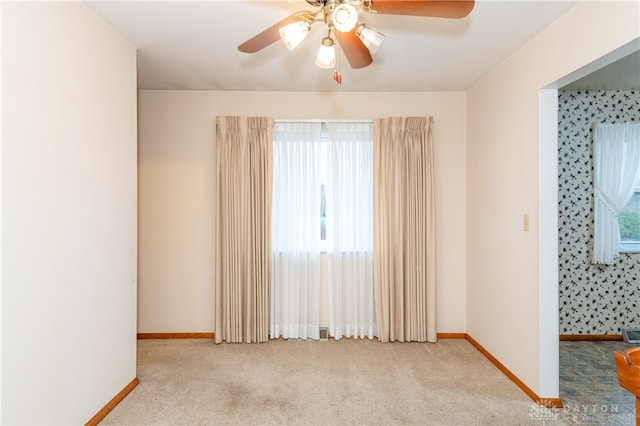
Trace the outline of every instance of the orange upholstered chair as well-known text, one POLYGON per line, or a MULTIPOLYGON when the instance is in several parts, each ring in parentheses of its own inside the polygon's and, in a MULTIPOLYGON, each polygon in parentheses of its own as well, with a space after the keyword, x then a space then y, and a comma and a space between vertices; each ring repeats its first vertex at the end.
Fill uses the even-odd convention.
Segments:
POLYGON ((619 351, 614 352, 615 359, 620 386, 632 393, 636 396, 636 426, 640 426, 640 347, 634 347, 621 352, 619 351))

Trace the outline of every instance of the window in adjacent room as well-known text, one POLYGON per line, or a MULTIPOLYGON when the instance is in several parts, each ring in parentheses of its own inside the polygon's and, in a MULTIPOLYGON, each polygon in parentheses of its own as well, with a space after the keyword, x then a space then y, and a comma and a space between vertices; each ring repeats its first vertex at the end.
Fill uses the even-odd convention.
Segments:
POLYGON ((618 216, 618 221, 621 239, 621 252, 632 253, 640 253, 640 187, 638 187, 627 204, 625 206, 618 216))

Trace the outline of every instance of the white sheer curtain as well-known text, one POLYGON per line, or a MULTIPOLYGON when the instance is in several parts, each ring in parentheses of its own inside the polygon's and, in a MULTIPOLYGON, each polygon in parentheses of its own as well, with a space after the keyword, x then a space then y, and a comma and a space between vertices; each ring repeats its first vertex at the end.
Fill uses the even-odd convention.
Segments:
POLYGON ((594 247, 592 263, 603 264, 613 264, 619 253, 620 243, 620 234, 618 222, 618 215, 629 200, 640 183, 640 124, 630 124, 598 124, 595 129, 594 142, 594 247))
POLYGON ((270 337, 274 338, 319 339, 320 268, 321 242, 320 226, 321 208, 321 185, 319 163, 321 144, 321 123, 307 122, 276 122, 274 126, 273 143, 272 264, 272 276, 270 318, 270 337))
POLYGON ((329 286, 329 332, 336 340, 342 337, 371 338, 377 335, 375 315, 373 276, 373 127, 372 123, 336 122, 326 122, 328 134, 327 176, 326 191, 327 227, 327 247, 329 286))

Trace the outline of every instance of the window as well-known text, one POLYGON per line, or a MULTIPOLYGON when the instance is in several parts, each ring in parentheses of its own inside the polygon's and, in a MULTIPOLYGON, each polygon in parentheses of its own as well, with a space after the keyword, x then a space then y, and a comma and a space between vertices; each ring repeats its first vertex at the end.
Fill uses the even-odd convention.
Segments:
MULTIPOLYGON (((594 205, 593 264, 614 265, 616 257, 621 251, 623 245, 619 219, 630 199, 634 197, 640 182, 640 123, 610 124, 598 123, 594 130, 593 156, 594 162, 594 205)), ((625 231, 625 238, 633 238, 637 228, 631 220, 631 234, 625 231)), ((625 244, 624 252, 628 252, 633 248, 625 244)), ((623 222, 627 220, 623 215, 623 222)))
POLYGON ((329 313, 329 331, 335 338, 356 336, 373 338, 376 329, 373 293, 373 172, 373 139, 371 122, 283 122, 276 121, 273 130, 272 234, 272 277, 270 317, 270 335, 286 338, 319 339, 319 331, 321 298, 325 295, 329 313), (326 284, 326 294, 321 292, 322 267, 326 272, 323 279, 326 284), (326 259, 325 267, 320 266, 323 255, 326 259))
POLYGON ((618 216, 618 221, 621 239, 621 247, 619 251, 629 253, 640 253, 640 187, 638 187, 627 204, 625 206, 618 216))
POLYGON ((321 200, 320 223, 320 237, 321 241, 326 241, 327 237, 326 230, 326 190, 325 185, 326 184, 322 183, 321 188, 321 200))
POLYGON ((346 250, 372 245, 372 190, 373 127, 371 122, 283 122, 275 122, 273 137, 273 174, 272 239, 275 248, 280 248, 286 235, 292 238, 289 245, 315 251, 346 250), (362 240, 360 227, 368 230, 366 241, 362 240))
MULTIPOLYGON (((318 153, 320 185, 320 234, 319 232, 322 250, 326 251, 329 244, 327 241, 332 237, 327 234, 327 219, 331 220, 327 216, 327 193, 330 188, 332 174, 330 162, 331 151, 335 155, 337 155, 336 148, 331 149, 329 142, 329 135, 326 124, 322 123, 320 134, 320 144, 318 149, 318 153)), ((340 214, 340 210, 335 210, 329 209, 333 215, 340 214)), ((358 155, 363 156, 362 147, 356 149, 358 155)), ((360 169, 356 168, 351 172, 360 173, 360 169)), ((343 163, 342 168, 346 167, 343 163)), ((373 143, 370 139, 368 142, 373 143)), ((344 155, 344 152, 339 153, 344 155)))
POLYGON ((321 185, 320 194, 321 199, 320 222, 320 238, 323 249, 326 249, 327 232, 327 203, 326 196, 327 184, 326 186, 328 176, 327 171, 328 143, 328 135, 326 126, 323 122, 321 129, 320 139, 323 142, 320 147, 320 181, 321 185))

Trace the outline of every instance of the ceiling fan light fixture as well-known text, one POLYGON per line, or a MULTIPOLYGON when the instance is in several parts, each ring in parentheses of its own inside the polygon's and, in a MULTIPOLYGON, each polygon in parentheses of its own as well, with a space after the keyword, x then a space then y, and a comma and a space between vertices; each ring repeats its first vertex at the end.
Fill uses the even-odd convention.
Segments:
POLYGON ((335 67, 335 44, 333 39, 329 37, 324 37, 322 43, 318 51, 316 61, 316 65, 324 69, 329 69, 335 67))
POLYGON ((369 50, 372 55, 377 51, 385 37, 385 35, 379 31, 373 28, 369 27, 364 24, 361 24, 357 26, 356 34, 358 37, 369 50))
POLYGON ((334 9, 332 17, 332 21, 335 29, 341 32, 349 32, 356 26, 358 17, 356 9, 352 5, 345 3, 339 5, 334 9))
POLYGON ((309 22, 302 20, 300 20, 285 26, 279 29, 281 39, 285 45, 289 50, 293 50, 301 43, 311 30, 311 26, 309 22))

